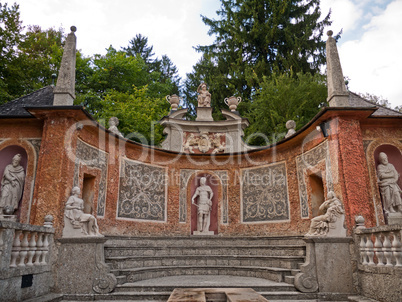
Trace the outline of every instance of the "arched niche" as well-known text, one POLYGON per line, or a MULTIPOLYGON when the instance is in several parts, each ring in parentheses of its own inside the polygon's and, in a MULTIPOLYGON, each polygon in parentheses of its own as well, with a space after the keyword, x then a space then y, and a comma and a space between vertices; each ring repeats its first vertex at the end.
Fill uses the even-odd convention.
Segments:
MULTIPOLYGON (((0 175, 1 179, 3 179, 4 171, 7 165, 11 164, 12 160, 15 155, 19 154, 21 155, 21 159, 20 164, 23 168, 26 176, 27 170, 27 168, 28 158, 26 150, 22 147, 17 145, 10 145, 0 150, 0 175)), ((17 211, 13 214, 17 215, 17 221, 20 221, 21 209, 21 202, 23 198, 24 194, 24 189, 25 185, 24 185, 22 194, 19 203, 17 211)), ((1 195, 1 187, 0 185, 0 197, 1 195)))
POLYGON ((219 204, 221 192, 221 183, 219 177, 209 172, 201 172, 193 174, 188 183, 189 189, 188 200, 190 204, 191 210, 191 235, 197 230, 197 207, 191 203, 193 195, 194 195, 197 188, 200 184, 200 179, 205 176, 206 179, 206 185, 210 186, 213 193, 211 214, 210 215, 210 224, 209 231, 213 231, 215 236, 218 234, 219 226, 219 213, 219 204))

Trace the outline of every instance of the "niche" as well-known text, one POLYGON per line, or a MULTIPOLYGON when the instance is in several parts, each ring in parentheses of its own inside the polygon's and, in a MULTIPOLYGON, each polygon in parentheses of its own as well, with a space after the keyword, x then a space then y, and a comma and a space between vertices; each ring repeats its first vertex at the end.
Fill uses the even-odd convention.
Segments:
POLYGON ((315 217, 324 214, 324 212, 318 209, 321 205, 325 201, 324 188, 321 172, 317 172, 316 174, 311 174, 309 177, 309 181, 311 189, 311 199, 312 217, 315 217))
POLYGON ((83 182, 82 197, 83 201, 84 199, 84 213, 88 214, 92 214, 93 210, 93 205, 95 190, 95 183, 96 177, 92 175, 88 174, 84 174, 83 182))

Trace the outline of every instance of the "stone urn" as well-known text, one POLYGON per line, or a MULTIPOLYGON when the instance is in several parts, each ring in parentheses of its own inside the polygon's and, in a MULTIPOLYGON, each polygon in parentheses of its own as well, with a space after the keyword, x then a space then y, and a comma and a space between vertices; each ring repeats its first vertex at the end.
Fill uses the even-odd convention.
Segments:
POLYGON ((236 111, 238 104, 242 101, 241 97, 238 97, 232 96, 228 98, 225 98, 224 101, 227 106, 228 106, 231 111, 236 111))
POLYGON ((181 99, 180 97, 175 94, 174 94, 170 96, 168 96, 170 95, 166 96, 166 100, 170 103, 171 107, 171 110, 177 110, 179 103, 181 99))

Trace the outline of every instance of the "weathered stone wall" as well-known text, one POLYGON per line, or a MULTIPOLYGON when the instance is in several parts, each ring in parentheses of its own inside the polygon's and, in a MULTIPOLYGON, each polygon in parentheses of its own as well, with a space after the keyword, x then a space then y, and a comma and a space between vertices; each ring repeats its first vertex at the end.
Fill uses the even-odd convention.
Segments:
POLYGON ((384 221, 378 213, 380 202, 377 189, 374 162, 371 158, 376 146, 383 142, 392 143, 401 150, 401 131, 396 120, 383 127, 361 118, 342 117, 342 113, 322 115, 297 135, 268 148, 230 155, 226 154, 181 154, 141 145, 118 137, 110 133, 86 117, 82 111, 51 110, 44 112, 36 111, 36 116, 44 121, 29 122, 30 131, 19 125, 17 133, 8 123, 5 130, 0 130, 3 138, 14 137, 0 142, 0 147, 21 142, 20 136, 28 138, 23 146, 28 155, 28 169, 33 177, 36 170, 35 188, 27 186, 24 196, 24 217, 30 217, 30 222, 39 223, 47 213, 55 216, 56 237, 60 236, 63 223, 64 206, 73 186, 77 185, 82 188, 86 178, 94 178, 94 188, 92 212, 98 219, 101 233, 108 235, 191 235, 191 194, 189 190, 190 178, 197 173, 207 173, 217 176, 219 194, 217 211, 218 223, 217 234, 226 236, 245 235, 301 235, 307 233, 311 219, 318 211, 317 199, 312 204, 312 196, 320 193, 323 200, 332 189, 344 205, 346 214, 345 224, 350 234, 356 214, 364 216, 368 227, 384 221), (327 122, 330 130, 327 138, 316 127, 323 121, 327 122), (36 165, 34 158, 39 154, 36 165), (314 186, 323 188, 312 190, 314 186))

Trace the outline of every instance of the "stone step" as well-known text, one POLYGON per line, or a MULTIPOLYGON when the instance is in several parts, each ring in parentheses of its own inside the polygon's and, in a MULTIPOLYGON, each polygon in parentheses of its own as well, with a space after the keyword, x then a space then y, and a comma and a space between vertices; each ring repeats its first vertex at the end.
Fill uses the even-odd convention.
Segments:
POLYGON ((280 237, 231 237, 209 236, 190 236, 168 237, 134 237, 112 236, 108 236, 104 247, 179 247, 186 247, 184 246, 192 247, 215 246, 213 247, 240 245, 269 245, 273 246, 278 245, 295 245, 306 246, 302 236, 280 237))
MULTIPOLYGON (((292 269, 291 271, 291 275, 294 276, 295 276, 302 271, 299 269, 292 269)), ((299 263, 298 266, 299 268, 301 264, 302 264, 304 263, 299 263)))
MULTIPOLYGON (((137 292, 135 293, 142 292, 172 292, 178 286, 165 286, 149 285, 151 286, 143 285, 136 285, 136 283, 125 283, 117 286, 114 292, 118 293, 119 292, 137 292)), ((251 287, 256 291, 269 292, 281 291, 279 292, 296 292, 296 290, 293 286, 286 283, 282 283, 284 284, 269 286, 255 286, 251 287)), ((194 288, 193 284, 190 286, 180 286, 180 288, 194 288)), ((209 288, 223 288, 216 284, 215 286, 209 286, 209 288)), ((236 286, 232 286, 232 288, 236 288, 236 286)))
POLYGON ((261 246, 263 245, 248 245, 240 246, 234 246, 216 247, 204 246, 195 248, 193 247, 168 247, 170 248, 162 247, 134 247, 130 248, 122 247, 109 247, 105 248, 105 257, 132 256, 161 256, 192 255, 254 255, 277 256, 305 256, 305 248, 301 246, 293 245, 261 246))
POLYGON ((279 267, 280 268, 295 269, 298 267, 298 263, 304 263, 304 257, 300 256, 262 256, 240 255, 214 255, 212 258, 211 255, 177 255, 173 256, 169 255, 169 256, 158 257, 138 256, 128 256, 106 257, 106 261, 112 269, 119 269, 143 267, 162 266, 178 266, 201 265, 210 265, 245 266, 279 267))
POLYGON ((153 267, 129 269, 114 270, 110 271, 117 276, 126 276, 126 282, 132 283, 131 282, 170 276, 193 275, 221 275, 252 277, 261 278, 277 282, 284 282, 286 276, 291 275, 291 271, 287 269, 272 267, 234 266, 236 267, 222 266, 188 266, 166 267, 153 267))
POLYGON ((292 285, 294 284, 295 276, 285 276, 285 281, 284 279, 285 283, 287 283, 292 285))

